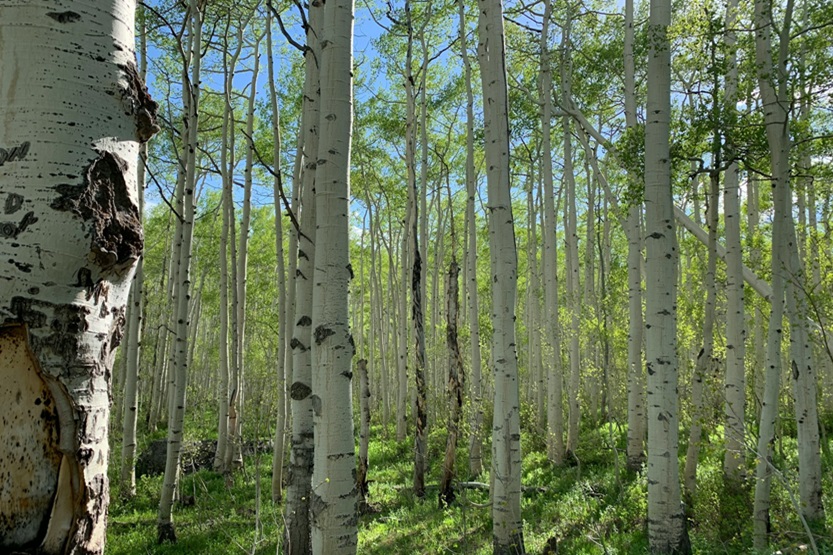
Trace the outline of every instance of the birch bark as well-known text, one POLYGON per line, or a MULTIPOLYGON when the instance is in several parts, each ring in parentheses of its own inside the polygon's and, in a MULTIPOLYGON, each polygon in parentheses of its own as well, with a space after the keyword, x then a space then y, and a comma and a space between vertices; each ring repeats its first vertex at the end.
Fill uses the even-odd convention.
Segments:
MULTIPOLYGON (((745 345, 746 338, 741 233, 740 227, 739 168, 733 161, 726 170, 724 176, 724 223, 726 239, 726 292, 727 298, 725 402, 724 406, 725 424, 725 437, 724 474, 728 482, 738 484, 742 477, 742 468, 745 457, 745 416, 746 412, 745 345)), ((734 121, 737 103, 738 75, 735 27, 738 15, 738 0, 730 0, 727 4, 724 44, 728 52, 724 105, 730 121, 734 121)), ((726 141, 731 148, 732 142, 726 141)))
POLYGON ((186 115, 183 135, 186 139, 182 153, 183 157, 185 176, 181 202, 182 210, 176 226, 181 243, 176 275, 176 331, 174 364, 171 370, 175 378, 169 414, 166 463, 157 519, 158 542, 177 541, 172 516, 174 494, 178 484, 181 447, 183 434, 187 370, 187 358, 189 334, 190 271, 195 203, 196 163, 202 45, 201 41, 202 13, 195 0, 190 3, 188 57, 184 69, 186 87, 183 92, 186 98, 186 115))

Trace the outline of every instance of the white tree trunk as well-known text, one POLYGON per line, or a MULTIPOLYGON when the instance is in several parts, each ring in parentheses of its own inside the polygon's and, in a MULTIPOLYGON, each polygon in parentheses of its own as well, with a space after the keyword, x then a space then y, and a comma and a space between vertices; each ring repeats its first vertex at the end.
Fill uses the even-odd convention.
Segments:
POLYGON ((312 398, 315 448, 310 507, 313 553, 317 555, 355 554, 357 546, 357 500, 351 390, 351 361, 354 351, 348 320, 348 285, 353 273, 349 261, 349 180, 352 122, 352 72, 353 4, 351 0, 331 0, 326 3, 321 39, 320 73, 321 97, 320 136, 316 177, 316 254, 313 291, 312 398))
MULTIPOLYGON (((692 502, 695 496, 697 467, 703 427, 705 419, 704 407, 705 399, 706 381, 713 367, 714 328, 717 296, 716 283, 717 251, 716 253, 718 226, 719 175, 713 171, 710 180, 710 186, 707 201, 706 219, 708 224, 707 267, 703 280, 706 291, 703 322, 703 345, 697 357, 692 377, 691 396, 691 420, 683 479, 687 502, 692 502)), ((721 159, 719 154, 712 160, 719 165, 721 159)))
POLYGON ((515 325, 515 303, 517 292, 517 257, 510 191, 508 105, 502 4, 500 0, 479 0, 478 51, 482 77, 484 116, 485 149, 487 172, 491 269, 493 338, 492 359, 495 389, 492 446, 492 507, 494 555, 525 553, 521 514, 521 459, 519 391, 515 325))
POLYGON ((0 550, 11 553, 33 547, 43 554, 102 554, 110 487, 107 480, 110 382, 114 350, 120 342, 133 268, 142 251, 141 216, 138 207, 136 164, 140 142, 146 142, 156 130, 155 106, 143 85, 133 57, 135 2, 117 1, 73 5, 65 11, 52 2, 0 2, 0 146, 3 156, 0 179, 5 209, 0 226, 0 251, 5 262, 0 274, 3 324, 0 329, 0 404, 6 409, 0 435, 4 448, 0 463, 6 474, 0 488, 0 550))
MULTIPOLYGON (((725 422, 725 436, 724 475, 731 484, 738 485, 742 477, 742 469, 745 458, 745 416, 746 412, 745 347, 746 336, 743 285, 742 249, 740 223, 739 166, 733 162, 726 170, 724 176, 724 223, 726 239, 726 293, 727 297, 725 402, 724 406, 725 422)), ((724 108, 730 115, 736 111, 738 78, 735 25, 737 20, 738 0, 728 0, 726 11, 726 30, 723 43, 728 50, 724 108)))
POLYGON ((314 445, 313 441, 311 348, 312 340, 312 302, 316 247, 315 240, 316 216, 315 200, 316 174, 319 139, 319 111, 320 92, 318 60, 320 60, 320 42, 317 37, 322 25, 323 11, 321 4, 310 4, 308 15, 307 44, 305 67, 304 101, 300 133, 304 133, 303 146, 303 174, 300 210, 300 229, 298 243, 297 270, 294 276, 295 298, 296 304, 291 345, 293 362, 290 390, 290 405, 292 422, 290 460, 285 514, 286 530, 284 549, 291 555, 306 555, 311 553, 310 495, 314 445))
POLYGON ((158 541, 177 541, 172 516, 174 495, 178 483, 181 446, 183 436, 189 331, 189 302, 191 250, 194 223, 197 143, 202 46, 201 41, 202 15, 196 0, 192 0, 190 7, 188 58, 183 73, 189 77, 184 81, 183 96, 186 96, 186 115, 183 133, 185 140, 182 156, 186 180, 182 189, 181 214, 177 220, 176 233, 180 238, 181 244, 176 274, 175 294, 176 304, 175 311, 176 331, 174 364, 171 370, 175 378, 171 399, 168 429, 166 463, 157 519, 158 541))
MULTIPOLYGON (((565 217, 567 293, 571 317, 569 338, 570 342, 569 356, 570 366, 570 374, 568 382, 568 428, 566 450, 568 454, 574 455, 578 445, 580 406, 579 396, 580 392, 580 336, 581 293, 579 287, 579 266, 575 179, 573 173, 571 119, 566 113, 562 118, 562 125, 564 148, 564 177, 566 189, 565 217)), ((568 106, 571 98, 571 87, 572 75, 570 33, 572 18, 568 7, 562 37, 560 64, 563 104, 568 106)))
POLYGON ((670 156, 670 51, 667 31, 671 17, 670 0, 652 0, 648 30, 649 54, 647 79, 648 89, 645 143, 646 266, 646 353, 648 380, 648 453, 647 470, 648 492, 648 534, 652 553, 690 553, 679 479, 678 450, 678 384, 676 322, 676 295, 678 255, 672 200, 670 156))
MULTIPOLYGON (((125 355, 126 364, 124 386, 122 441, 120 484, 121 495, 126 498, 133 498, 136 493, 135 459, 136 455, 136 437, 139 397, 138 392, 138 382, 140 361, 143 314, 143 257, 140 257, 137 263, 130 294, 130 305, 128 309, 128 334, 125 355)), ((137 173, 137 185, 139 214, 143 211, 144 165, 146 158, 146 145, 142 145, 137 173)), ((144 80, 146 66, 143 55, 140 70, 140 74, 144 80)), ((144 34, 141 41, 144 45, 144 34)))
POLYGON ((548 458, 556 464, 562 464, 565 449, 563 427, 561 347, 560 343, 557 277, 556 240, 556 223, 553 178, 551 136, 552 104, 552 77, 549 53, 549 26, 552 9, 550 0, 545 0, 541 42, 541 66, 539 78, 539 95, 542 112, 542 172, 544 192, 543 258, 544 272, 544 312, 546 316, 546 338, 551 351, 547 375, 547 446, 548 458))
POLYGON ((483 471, 482 456, 482 428, 483 424, 479 312, 477 277, 477 229, 474 205, 476 193, 476 180, 474 164, 474 127, 472 79, 472 73, 467 44, 467 30, 465 16, 465 2, 459 0, 459 30, 462 56, 464 64, 466 89, 466 227, 467 244, 466 259, 466 287, 468 298, 468 311, 470 332, 471 366, 471 392, 472 414, 471 433, 469 445, 469 472, 472 477, 479 476, 483 471))
POLYGON ((277 413, 273 450, 271 494, 273 503, 279 503, 282 497, 282 489, 286 416, 286 381, 285 366, 287 346, 286 338, 287 320, 287 303, 285 261, 283 242, 283 225, 281 197, 283 184, 281 177, 281 147, 280 114, 275 83, 276 78, 272 42, 272 13, 270 9, 267 13, 266 33, 267 47, 267 63, 270 105, 272 113, 273 163, 275 174, 273 181, 273 196, 275 216, 276 287, 278 294, 277 303, 278 325, 276 373, 278 390, 277 413))
POLYGON ((754 511, 754 539, 756 548, 765 548, 769 529, 769 517, 772 445, 777 414, 780 379, 780 356, 783 298, 785 292, 791 332, 790 353, 798 433, 800 497, 802 515, 809 521, 823 520, 824 514, 821 499, 821 473, 815 375, 809 350, 802 267, 799 262, 795 231, 790 204, 790 155, 789 116, 791 100, 788 92, 786 70, 788 58, 792 2, 788 4, 781 32, 777 67, 772 64, 772 6, 770 0, 755 0, 756 60, 773 176, 773 200, 772 311, 768 341, 768 363, 757 456, 758 461, 754 511))
POLYGON ((640 468, 645 461, 645 385, 642 355, 643 324, 642 301, 642 279, 641 266, 643 262, 641 252, 642 239, 641 216, 641 206, 635 203, 628 208, 627 222, 628 256, 628 295, 629 317, 628 352, 628 423, 627 452, 628 466, 633 470, 640 468))

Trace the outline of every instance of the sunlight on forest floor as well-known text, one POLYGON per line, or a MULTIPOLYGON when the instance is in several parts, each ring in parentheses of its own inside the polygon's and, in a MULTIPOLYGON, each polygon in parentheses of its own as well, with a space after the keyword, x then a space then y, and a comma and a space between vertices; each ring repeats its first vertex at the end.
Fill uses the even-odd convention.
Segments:
MULTIPOLYGON (((557 540, 559 554, 647 554, 644 517, 646 505, 645 475, 626 472, 624 462, 624 430, 617 431, 618 480, 607 428, 583 429, 581 463, 557 468, 546 460, 541 438, 523 434, 525 492, 523 500, 524 534, 528 554, 540 554, 551 537, 557 540)), ((282 524, 281 509, 270 502, 271 456, 249 457, 244 470, 236 473, 230 488, 223 477, 206 470, 182 477, 182 496, 188 503, 176 505, 174 518, 179 543, 159 546, 156 542, 156 512, 162 476, 145 477, 139 481, 137 497, 128 502, 119 499, 119 492, 114 490, 108 525, 107 555, 168 554, 275 554, 282 524), (258 478, 260 485, 260 512, 256 511, 258 478)), ((359 553, 368 555, 411 554, 459 554, 482 555, 491 553, 491 526, 488 492, 475 489, 461 490, 452 509, 438 510, 438 485, 445 432, 437 427, 429 437, 429 468, 427 497, 421 501, 414 498, 410 486, 412 477, 411 440, 398 444, 391 429, 383 440, 380 426, 374 426, 370 448, 370 502, 373 512, 359 518, 359 553)), ((703 448, 690 533, 695 554, 751 554, 751 518, 743 517, 743 501, 725 508, 719 443, 715 435, 703 448)), ((806 553, 805 538, 782 484, 773 481, 773 509, 774 551, 784 555, 806 553)), ((825 506, 832 508, 833 476, 825 472, 825 506)), ((833 553, 833 540, 818 538, 820 553, 833 553)), ((458 452, 457 469, 467 469, 466 448, 458 452)), ((795 453, 794 440, 784 439, 784 453, 795 453)), ((780 461, 782 468, 797 468, 789 458, 780 461)), ((827 530, 833 529, 832 509, 828 509, 827 530)), ((488 475, 477 479, 488 484, 488 475)))

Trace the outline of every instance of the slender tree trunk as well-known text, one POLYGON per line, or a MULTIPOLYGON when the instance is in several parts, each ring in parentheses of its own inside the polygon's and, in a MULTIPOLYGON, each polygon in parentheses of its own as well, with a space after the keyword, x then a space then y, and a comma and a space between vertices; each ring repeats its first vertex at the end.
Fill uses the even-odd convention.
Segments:
POLYGON ((367 478, 369 465, 368 454, 369 450, 370 428, 371 415, 370 410, 371 393, 370 389, 367 363, 367 359, 360 359, 357 363, 357 369, 359 374, 360 384, 360 391, 359 395, 360 403, 360 418, 361 426, 359 440, 360 443, 356 482, 358 490, 359 500, 359 508, 367 507, 367 498, 369 491, 369 487, 367 478))
POLYGON ((482 77, 488 194, 491 271, 493 339, 492 360, 495 387, 492 444, 492 506, 494 555, 524 554, 523 525, 521 515, 521 459, 519 391, 515 325, 515 303, 517 292, 517 257, 510 191, 508 105, 502 6, 500 0, 479 0, 479 59, 482 77))
MULTIPOLYGON (((714 320, 716 309, 716 296, 717 238, 719 187, 719 170, 713 170, 710 177, 710 186, 707 201, 706 217, 709 231, 708 240, 707 267, 703 280, 706 290, 703 326, 703 345, 697 357, 692 378, 692 413, 684 473, 684 484, 687 504, 691 505, 695 495, 697 467, 703 426, 706 416, 704 410, 704 391, 706 387, 705 381, 713 367, 714 327, 714 320)), ((720 165, 721 156, 713 151, 715 165, 720 165)))
POLYGON ((285 260, 283 244, 283 225, 281 199, 283 185, 281 175, 281 147, 280 114, 275 83, 276 78, 272 42, 272 15, 270 3, 267 13, 266 31, 268 76, 270 105, 272 113, 273 163, 275 174, 273 184, 273 195, 275 215, 276 283, 278 295, 277 302, 278 320, 278 343, 276 369, 278 390, 277 409, 277 417, 273 449, 271 494, 273 503, 280 503, 283 494, 282 489, 286 418, 286 383, 285 364, 287 348, 286 336, 288 311, 287 306, 285 260))
POLYGON ((439 507, 449 506, 454 502, 455 496, 452 482, 454 475, 454 469, 463 402, 463 365, 458 342, 457 324, 459 308, 459 301, 458 282, 460 269, 456 262, 456 255, 449 266, 448 279, 448 286, 446 298, 447 306, 447 326, 446 337, 448 352, 448 388, 449 414, 448 435, 439 495, 439 507))
MULTIPOLYGON (((568 382, 568 429, 566 450, 569 455, 575 456, 578 445, 580 406, 579 396, 580 392, 580 336, 581 294, 579 287, 579 269, 575 181, 573 173, 571 119, 566 113, 562 118, 564 149, 564 168, 563 172, 566 186, 565 221, 567 276, 567 296, 570 304, 571 320, 569 337, 570 341, 570 378, 568 382)), ((571 59, 570 31, 572 23, 571 8, 568 7, 562 36, 561 71, 562 92, 564 105, 569 105, 571 97, 572 66, 571 59)))
POLYGON ((304 102, 300 132, 304 133, 303 146, 303 177, 297 261, 297 269, 294 278, 296 308, 294 317, 292 342, 293 368, 290 389, 290 402, 292 421, 290 461, 285 514, 286 532, 284 548, 289 555, 307 555, 311 552, 310 503, 314 445, 313 439, 312 370, 311 362, 313 281, 315 264, 316 194, 316 169, 318 165, 320 86, 319 78, 320 42, 318 35, 322 30, 323 13, 322 4, 309 4, 305 69, 304 102))
MULTIPOLYGON (((406 0, 405 7, 408 35, 405 84, 407 106, 406 137, 406 158, 408 189, 408 222, 411 244, 411 283, 412 317, 414 329, 415 366, 414 370, 416 399, 415 408, 414 472, 413 479, 414 492, 417 497, 423 497, 425 493, 425 473, 427 409, 426 402, 424 314, 422 303, 425 290, 423 264, 425 262, 419 238, 420 210, 420 198, 416 178, 416 155, 415 148, 416 106, 414 91, 414 77, 412 73, 413 25, 410 9, 410 0, 406 0)), ((421 68, 424 75, 425 68, 421 68)))
MULTIPOLYGON (((746 412, 745 347, 746 337, 742 266, 742 250, 740 223, 739 176, 739 166, 734 162, 729 165, 724 175, 724 223, 726 239, 726 284, 727 306, 726 329, 726 366, 724 415, 725 419, 725 437, 724 474, 728 485, 737 487, 743 476, 743 464, 745 460, 745 416, 746 412)), ((724 107, 730 121, 734 122, 737 100, 738 77, 735 27, 737 19, 738 0, 728 0, 726 11, 726 31, 724 35, 724 44, 728 51, 724 107)), ((729 147, 734 148, 730 140, 729 147)))
POLYGON ((676 295, 678 255, 672 199, 669 136, 670 132, 670 50, 667 32, 671 17, 670 0, 651 0, 648 40, 649 44, 647 115, 645 142, 646 268, 646 351, 648 382, 648 451, 647 471, 648 489, 648 534, 652 554, 691 553, 681 497, 678 460, 678 383, 676 325, 676 295))
MULTIPOLYGON (((144 288, 143 271, 143 256, 137 262, 130 293, 130 305, 128 311, 128 333, 125 357, 125 373, 123 405, 124 409, 122 437, 120 484, 121 495, 126 498, 133 498, 136 493, 135 458, 136 454, 136 435, 139 399, 138 388, 140 364, 141 342, 143 327, 143 292, 144 288)), ((140 147, 137 171, 137 190, 139 215, 143 214, 144 206, 145 164, 147 157, 147 147, 143 143, 140 147)), ((145 81, 147 73, 147 40, 144 18, 140 18, 140 36, 139 74, 141 81, 145 81)))
POLYGON ((477 229, 474 205, 476 193, 476 180, 474 164, 474 127, 472 79, 471 75, 472 71, 467 46, 467 32, 465 14, 465 2, 459 0, 459 34, 465 73, 466 95, 466 208, 467 236, 466 267, 469 323, 470 329, 471 367, 471 387, 472 411, 471 434, 469 444, 469 473, 473 478, 482 474, 482 425, 483 425, 479 312, 477 277, 477 229))
POLYGON ((791 100, 788 92, 786 75, 793 3, 788 3, 779 39, 778 66, 772 64, 772 6, 770 0, 755 0, 756 58, 759 86, 763 105, 773 178, 773 239, 772 272, 773 308, 770 322, 768 364, 761 420, 754 512, 754 539, 756 548, 762 549, 766 546, 769 529, 769 515, 772 456, 772 444, 777 413, 780 378, 780 354, 783 298, 785 292, 791 332, 790 351, 798 433, 800 499, 802 516, 811 522, 823 521, 824 515, 821 497, 821 473, 815 375, 810 356, 804 293, 804 277, 799 259, 790 201, 790 157, 789 115, 791 100))
POLYGON ((565 451, 563 425, 561 347, 560 342, 557 276, 556 225, 552 162, 551 132, 552 108, 552 73, 549 60, 549 26, 552 10, 550 0, 544 0, 544 13, 541 42, 541 66, 539 80, 539 92, 542 109, 542 172, 544 191, 544 224, 542 232, 544 247, 543 259, 544 265, 544 291, 547 341, 551 350, 551 358, 548 368, 547 393, 547 446, 548 458, 556 464, 562 464, 565 451))
POLYGON ((189 34, 189 52, 188 65, 190 73, 185 90, 187 114, 183 134, 186 138, 184 152, 185 182, 182 192, 181 217, 177 222, 177 234, 181 236, 182 243, 177 271, 176 294, 176 340, 175 363, 171 371, 176 375, 168 426, 168 446, 164 477, 160 499, 157 525, 159 542, 176 540, 175 530, 172 518, 173 500, 178 481, 184 419, 189 331, 190 271, 195 204, 196 162, 200 86, 202 14, 196 0, 192 0, 190 7, 189 34))

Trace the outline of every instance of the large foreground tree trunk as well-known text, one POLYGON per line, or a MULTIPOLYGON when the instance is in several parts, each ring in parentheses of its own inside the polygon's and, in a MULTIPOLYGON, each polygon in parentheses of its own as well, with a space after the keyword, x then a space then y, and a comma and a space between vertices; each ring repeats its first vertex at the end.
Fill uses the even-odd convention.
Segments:
POLYGON ((648 493, 648 531, 651 553, 691 553, 681 496, 678 457, 678 392, 676 297, 678 255, 672 199, 670 155, 670 50, 667 32, 671 17, 670 0, 652 0, 648 31, 649 41, 647 119, 645 137, 646 273, 646 353, 648 381, 648 452, 647 467, 648 493))
POLYGON ((352 78, 353 0, 331 0, 325 4, 321 41, 320 70, 321 100, 320 135, 316 176, 316 253, 313 289, 312 400, 314 432, 314 459, 310 508, 312 548, 315 555, 354 554, 357 548, 357 497, 351 390, 351 364, 354 348, 349 326, 348 309, 348 286, 353 273, 349 260, 349 180, 352 121, 352 78))
POLYGON ((0 252, 4 261, 0 276, 0 406, 4 407, 4 423, 0 430, 3 447, 0 464, 6 473, 0 487, 0 552, 101 554, 104 550, 106 510, 109 503, 108 462, 108 426, 113 352, 121 339, 125 307, 135 264, 141 254, 143 241, 136 185, 136 163, 139 145, 156 132, 155 109, 136 68, 133 50, 134 1, 104 1, 93 4, 73 3, 73 10, 63 10, 50 1, 0 2, 0 182, 5 210, 0 219, 0 252))
POLYGON ((521 459, 519 390, 515 324, 515 303, 517 292, 517 257, 510 191, 508 104, 502 3, 498 0, 479 0, 478 52, 481 70, 484 105, 485 150, 487 170, 491 270, 493 338, 492 357, 495 389, 492 440, 492 506, 494 551, 496 555, 525 553, 521 513, 521 459))

